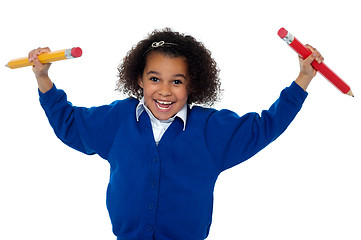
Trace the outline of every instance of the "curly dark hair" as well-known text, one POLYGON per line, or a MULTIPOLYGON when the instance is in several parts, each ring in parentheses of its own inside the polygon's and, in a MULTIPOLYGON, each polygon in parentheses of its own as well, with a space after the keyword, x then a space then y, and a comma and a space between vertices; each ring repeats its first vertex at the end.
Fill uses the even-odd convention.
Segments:
POLYGON ((129 96, 139 99, 143 97, 143 90, 138 84, 138 80, 142 75, 146 64, 147 56, 153 52, 158 52, 170 57, 185 57, 188 67, 188 73, 190 77, 190 83, 188 86, 188 104, 202 104, 210 106, 219 100, 219 96, 221 91, 220 86, 219 70, 215 61, 211 56, 211 52, 205 48, 203 44, 191 36, 172 31, 169 27, 161 30, 156 30, 149 34, 147 38, 141 41, 129 51, 118 68, 118 81, 115 89, 129 96), (155 48, 151 48, 152 43, 162 41, 170 44, 155 48))

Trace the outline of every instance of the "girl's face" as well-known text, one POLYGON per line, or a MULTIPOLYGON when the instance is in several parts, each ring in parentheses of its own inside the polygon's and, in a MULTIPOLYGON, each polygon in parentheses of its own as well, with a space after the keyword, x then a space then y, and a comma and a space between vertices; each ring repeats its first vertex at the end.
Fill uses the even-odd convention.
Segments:
POLYGON ((144 97, 146 105, 157 119, 162 120, 166 120, 177 114, 187 102, 188 97, 187 86, 189 83, 188 66, 184 57, 169 57, 157 52, 148 55, 145 67, 142 75, 139 80, 139 85, 143 90, 144 97))

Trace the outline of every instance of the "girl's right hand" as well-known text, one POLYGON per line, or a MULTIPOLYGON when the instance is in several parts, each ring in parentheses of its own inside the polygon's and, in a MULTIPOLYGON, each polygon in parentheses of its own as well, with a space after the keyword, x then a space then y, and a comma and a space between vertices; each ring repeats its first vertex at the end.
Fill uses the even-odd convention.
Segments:
POLYGON ((53 86, 53 84, 48 75, 48 71, 50 67, 51 63, 42 64, 39 59, 38 56, 42 53, 50 52, 50 50, 47 46, 46 48, 40 48, 30 51, 28 55, 29 61, 34 63, 33 67, 33 71, 36 77, 38 83, 38 87, 41 92, 44 93, 51 89, 53 86))
POLYGON ((46 48, 38 48, 31 51, 30 51, 28 55, 29 61, 34 63, 33 67, 33 71, 37 79, 38 78, 48 77, 48 71, 50 67, 51 63, 42 64, 37 56, 43 53, 50 52, 50 50, 47 46, 46 48))

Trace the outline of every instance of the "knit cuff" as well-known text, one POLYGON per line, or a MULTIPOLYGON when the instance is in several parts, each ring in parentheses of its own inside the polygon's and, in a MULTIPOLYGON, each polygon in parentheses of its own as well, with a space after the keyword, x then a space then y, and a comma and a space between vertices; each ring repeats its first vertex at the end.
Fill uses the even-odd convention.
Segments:
POLYGON ((287 90, 288 95, 292 97, 292 98, 298 102, 299 102, 303 103, 307 97, 308 95, 308 93, 294 81, 293 81, 291 85, 287 88, 288 92, 287 90))
POLYGON ((44 104, 50 103, 54 101, 57 97, 58 93, 58 89, 56 87, 54 83, 53 86, 50 90, 46 91, 48 92, 43 93, 38 89, 40 103, 43 105, 44 104))

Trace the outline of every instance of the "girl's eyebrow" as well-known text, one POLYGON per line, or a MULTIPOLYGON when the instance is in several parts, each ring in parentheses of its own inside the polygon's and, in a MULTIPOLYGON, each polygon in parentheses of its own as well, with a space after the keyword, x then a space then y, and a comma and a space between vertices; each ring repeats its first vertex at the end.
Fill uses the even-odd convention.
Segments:
POLYGON ((186 79, 186 76, 183 74, 175 74, 174 77, 181 77, 185 79, 186 79))
POLYGON ((148 75, 152 74, 159 75, 161 74, 155 71, 150 71, 146 74, 148 75))
MULTIPOLYGON (((147 75, 154 74, 158 76, 162 75, 158 72, 154 71, 150 70, 152 71, 147 72, 147 75)), ((185 79, 186 79, 186 76, 183 74, 176 74, 172 76, 175 77, 181 77, 185 79)))

